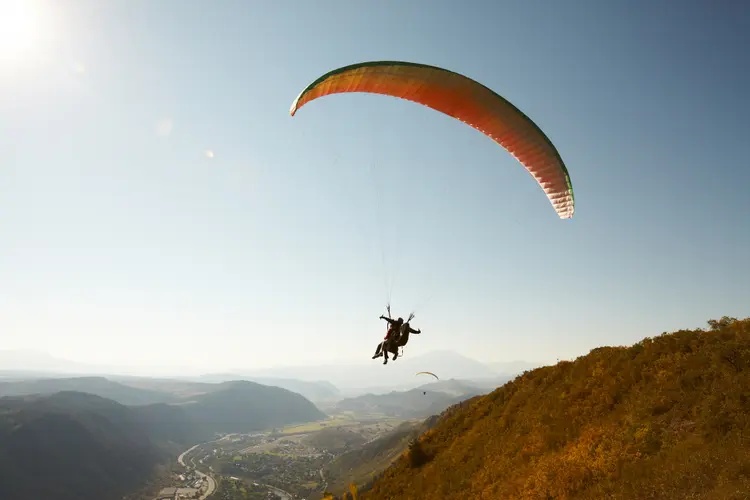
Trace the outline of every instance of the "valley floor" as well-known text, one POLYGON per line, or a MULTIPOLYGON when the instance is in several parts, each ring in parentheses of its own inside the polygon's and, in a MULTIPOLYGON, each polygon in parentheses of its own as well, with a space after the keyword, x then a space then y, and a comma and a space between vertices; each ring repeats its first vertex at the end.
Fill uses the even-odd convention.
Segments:
POLYGON ((178 462, 184 470, 183 474, 175 477, 171 488, 162 491, 172 497, 161 496, 158 500, 165 498, 188 498, 232 500, 247 500, 265 498, 276 498, 284 500, 321 498, 328 485, 324 468, 338 456, 355 446, 346 442, 341 442, 340 436, 354 440, 357 446, 370 442, 392 431, 401 421, 390 418, 368 415, 359 417, 350 412, 334 416, 325 421, 289 426, 271 431, 246 434, 230 434, 213 441, 195 445, 178 456, 178 462))

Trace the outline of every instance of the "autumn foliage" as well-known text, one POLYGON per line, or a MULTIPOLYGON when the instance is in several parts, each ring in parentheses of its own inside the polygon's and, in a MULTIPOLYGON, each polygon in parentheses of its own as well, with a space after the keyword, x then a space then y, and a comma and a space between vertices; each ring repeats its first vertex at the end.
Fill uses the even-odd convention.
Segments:
POLYGON ((417 468, 422 466, 426 464, 429 460, 429 455, 425 451, 423 447, 419 438, 416 438, 409 443, 409 446, 406 452, 406 456, 409 462, 409 465, 413 468, 417 468))
POLYGON ((710 330, 681 331, 646 339, 630 347, 601 347, 571 362, 566 361, 527 372, 492 393, 454 411, 418 440, 419 454, 425 460, 415 467, 413 446, 370 487, 358 494, 363 499, 644 499, 750 499, 750 320, 723 319, 709 322, 710 330))

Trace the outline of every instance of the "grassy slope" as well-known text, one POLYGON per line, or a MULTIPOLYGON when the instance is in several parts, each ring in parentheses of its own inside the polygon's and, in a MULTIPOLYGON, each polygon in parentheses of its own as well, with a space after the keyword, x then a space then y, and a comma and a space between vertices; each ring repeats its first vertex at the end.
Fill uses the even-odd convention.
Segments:
POLYGON ((643 340, 634 346, 598 348, 572 362, 563 362, 529 372, 448 417, 421 437, 419 443, 429 459, 422 465, 411 463, 407 452, 361 497, 367 499, 501 499, 646 499, 667 498, 742 499, 750 489, 750 319, 718 327, 715 331, 681 331, 643 340))
POLYGON ((378 474, 388 467, 406 448, 410 440, 426 430, 421 424, 404 423, 396 429, 385 436, 366 444, 362 448, 345 453, 339 457, 326 467, 326 476, 329 481, 328 490, 337 492, 345 489, 350 482, 362 484, 372 480, 378 474))
POLYGON ((340 429, 334 428, 330 428, 311 434, 302 440, 306 445, 335 452, 339 452, 359 446, 365 443, 366 439, 361 434, 345 428, 340 429))

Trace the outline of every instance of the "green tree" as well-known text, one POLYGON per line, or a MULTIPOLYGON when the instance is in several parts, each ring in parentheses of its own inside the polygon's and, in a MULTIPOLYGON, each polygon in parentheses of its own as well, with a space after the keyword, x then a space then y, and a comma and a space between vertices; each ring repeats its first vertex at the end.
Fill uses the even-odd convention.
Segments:
POLYGON ((429 456, 425 451, 419 438, 415 438, 409 443, 409 447, 407 451, 407 455, 409 463, 412 468, 416 468, 420 467, 425 464, 429 461, 429 456))

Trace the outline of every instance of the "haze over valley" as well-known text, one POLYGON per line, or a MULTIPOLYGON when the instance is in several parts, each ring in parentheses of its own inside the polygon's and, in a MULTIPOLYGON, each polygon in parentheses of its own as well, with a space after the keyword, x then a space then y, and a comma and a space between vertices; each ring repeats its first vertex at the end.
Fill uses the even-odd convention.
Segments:
MULTIPOLYGON (((114 375, 73 376, 34 365, 26 352, 27 370, 4 370, 0 382, 0 409, 2 416, 0 493, 12 499, 51 495, 57 498, 157 498, 161 495, 208 496, 230 489, 236 494, 275 494, 296 498, 321 498, 329 483, 342 485, 352 474, 342 472, 341 465, 372 449, 385 450, 392 461, 424 425, 422 420, 472 396, 486 392, 487 379, 480 379, 475 386, 470 380, 443 380, 430 382, 415 376, 410 391, 381 385, 386 394, 369 393, 365 387, 354 391, 359 395, 348 397, 331 382, 259 377, 265 384, 243 379, 240 375, 216 374, 171 379, 114 375), (64 459, 69 447, 77 448, 73 461, 64 459), (252 478, 247 487, 231 477, 252 478), (34 475, 24 473, 34 463, 34 475), (97 481, 89 481, 88 474, 96 474, 97 481), (173 459, 179 452, 182 462, 173 459), (46 459, 34 462, 39 455, 46 459)), ((468 365, 480 375, 486 375, 480 364, 454 354, 458 365, 468 365)), ((369 475, 386 467, 390 461, 382 460, 363 467, 369 475)), ((57 359, 56 369, 80 368, 57 359)), ((449 358, 451 353, 440 353, 441 360, 449 358)))

